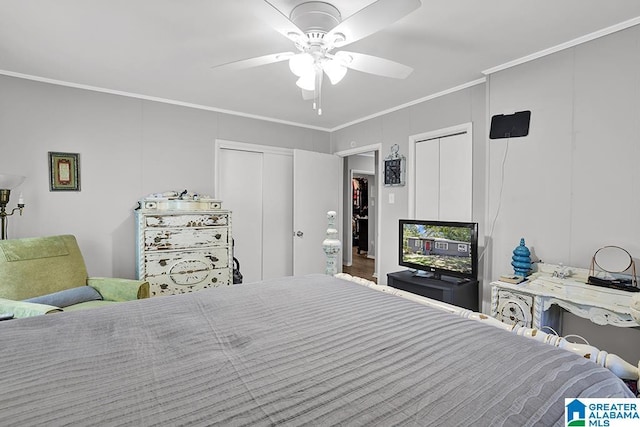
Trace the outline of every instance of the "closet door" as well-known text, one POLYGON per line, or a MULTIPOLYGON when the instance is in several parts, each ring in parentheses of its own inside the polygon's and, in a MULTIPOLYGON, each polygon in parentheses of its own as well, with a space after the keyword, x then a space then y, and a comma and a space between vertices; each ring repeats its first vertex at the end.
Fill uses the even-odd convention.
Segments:
POLYGON ((326 258, 322 248, 322 242, 326 236, 327 224, 327 211, 334 210, 338 213, 336 226, 340 229, 340 211, 342 192, 342 160, 338 156, 302 150, 292 150, 248 144, 228 142, 216 143, 216 197, 220 199, 224 208, 232 211, 235 246, 235 256, 239 259, 244 283, 285 276, 325 272, 326 258))
POLYGON ((292 156, 253 151, 240 150, 223 148, 218 151, 218 184, 217 197, 221 199, 224 208, 233 211, 233 233, 235 244, 234 252, 240 263, 244 283, 291 275, 293 271, 293 245, 292 240, 293 220, 292 195, 293 163, 292 156))
POLYGON ((293 157, 289 156, 264 153, 263 162, 263 244, 262 268, 263 274, 263 279, 268 279, 293 275, 293 244, 292 240, 293 220, 293 157))
POLYGON ((468 134, 459 134, 440 139, 440 218, 455 221, 470 221, 472 217, 472 144, 468 134))
POLYGON ((415 217, 419 219, 458 221, 470 221, 472 217, 472 140, 470 134, 466 133, 452 135, 415 142, 415 217))
POLYGON ((440 164, 439 160, 440 156, 439 143, 437 139, 417 143, 415 150, 415 171, 416 193, 415 202, 417 219, 435 220, 440 218, 440 164))
POLYGON ((294 240, 294 275, 301 275, 315 273, 324 273, 326 269, 326 258, 321 244, 326 237, 328 211, 335 211, 337 216, 335 225, 338 231, 338 236, 341 236, 341 219, 340 209, 342 205, 342 186, 343 174, 342 159, 335 155, 299 150, 294 150, 294 198, 293 206, 294 229, 296 233, 294 240))
POLYGON ((234 247, 234 255, 240 262, 244 282, 261 280, 262 274, 262 256, 263 252, 262 243, 262 206, 263 202, 262 191, 262 154, 254 152, 222 149, 219 153, 219 174, 220 180, 217 197, 221 199, 223 208, 232 211, 234 247))

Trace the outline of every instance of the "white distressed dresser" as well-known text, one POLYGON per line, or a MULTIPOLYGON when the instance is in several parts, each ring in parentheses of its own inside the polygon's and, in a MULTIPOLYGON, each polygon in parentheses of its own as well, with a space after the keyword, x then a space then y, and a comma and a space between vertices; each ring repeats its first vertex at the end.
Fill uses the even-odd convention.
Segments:
POLYGON ((208 288, 232 284, 233 263, 231 221, 231 212, 220 208, 222 203, 212 200, 154 200, 144 199, 136 210, 137 244, 136 252, 137 258, 137 278, 150 282, 150 296, 168 295, 187 293, 208 288))

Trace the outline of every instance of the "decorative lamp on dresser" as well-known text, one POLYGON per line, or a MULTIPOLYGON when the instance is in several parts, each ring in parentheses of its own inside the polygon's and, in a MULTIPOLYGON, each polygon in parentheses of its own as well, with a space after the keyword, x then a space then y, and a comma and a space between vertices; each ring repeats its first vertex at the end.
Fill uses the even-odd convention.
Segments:
POLYGON ((181 294, 213 287, 232 285, 233 260, 231 222, 231 211, 222 210, 220 201, 209 199, 200 199, 158 198, 153 197, 141 200, 136 210, 137 244, 137 278, 150 282, 150 296, 181 294))

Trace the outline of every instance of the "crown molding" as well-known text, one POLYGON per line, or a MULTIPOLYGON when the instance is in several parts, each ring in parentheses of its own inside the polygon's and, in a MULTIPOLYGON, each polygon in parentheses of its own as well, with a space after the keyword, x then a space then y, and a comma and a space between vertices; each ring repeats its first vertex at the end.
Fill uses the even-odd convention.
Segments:
POLYGON ((640 24, 640 16, 603 29, 574 39, 566 42, 517 59, 482 71, 485 76, 529 62, 558 52, 611 34, 640 24))
POLYGON ((94 86, 75 83, 20 73, 0 69, 0 75, 2 75, 62 86, 92 91, 127 97, 156 102, 191 108, 232 115, 259 120, 322 131, 330 132, 330 129, 263 116, 256 115, 202 105, 163 98, 144 95, 125 91, 121 91, 94 86))
POLYGON ((482 78, 465 83, 440 92, 417 99, 391 108, 344 124, 330 129, 330 133, 353 125, 359 123, 393 112, 443 96, 486 82, 486 77, 482 77, 482 78))

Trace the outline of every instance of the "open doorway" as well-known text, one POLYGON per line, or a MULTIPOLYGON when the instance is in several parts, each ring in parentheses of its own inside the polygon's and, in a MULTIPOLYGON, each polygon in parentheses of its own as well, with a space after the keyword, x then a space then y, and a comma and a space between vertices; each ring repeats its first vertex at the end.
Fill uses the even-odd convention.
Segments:
POLYGON ((352 212, 351 216, 352 220, 351 228, 352 234, 352 244, 358 255, 371 255, 371 258, 375 258, 375 245, 370 245, 369 236, 373 234, 369 229, 370 224, 368 211, 369 197, 369 186, 375 182, 375 176, 371 174, 352 171, 352 212))
POLYGON ((376 248, 375 235, 375 230, 376 214, 375 209, 369 212, 369 206, 372 201, 374 208, 376 199, 375 193, 376 185, 375 174, 368 173, 358 170, 351 169, 351 176, 352 189, 351 196, 352 204, 351 217, 351 241, 352 245, 351 256, 351 265, 343 265, 343 271, 354 276, 361 277, 369 280, 376 281, 375 262, 375 252, 376 248))
POLYGON ((344 217, 342 241, 343 255, 343 272, 372 281, 377 282, 378 262, 376 251, 379 244, 379 187, 378 183, 379 169, 379 144, 357 148, 335 154, 344 158, 344 180, 343 193, 345 198, 344 205, 344 217))

